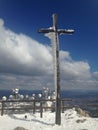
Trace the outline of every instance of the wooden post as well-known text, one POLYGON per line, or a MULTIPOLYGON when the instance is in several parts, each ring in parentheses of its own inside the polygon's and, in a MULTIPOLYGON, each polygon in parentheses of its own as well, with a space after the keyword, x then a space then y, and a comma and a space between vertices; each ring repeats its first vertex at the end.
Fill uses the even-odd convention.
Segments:
POLYGON ((43 115, 43 110, 42 101, 40 101, 40 115, 41 119, 43 115))
POLYGON ((55 81, 55 85, 56 99, 56 107, 55 105, 56 109, 55 107, 56 112, 55 123, 59 125, 61 124, 61 103, 60 88, 60 73, 59 58, 59 43, 58 34, 57 19, 57 15, 55 14, 53 14, 52 18, 53 16, 53 25, 55 37, 55 41, 54 45, 55 43, 54 47, 55 45, 54 54, 54 63, 55 61, 54 65, 55 63, 54 69, 55 67, 54 74, 55 78, 54 76, 55 80, 54 78, 55 81))
POLYGON ((64 103, 65 103, 63 99, 61 104, 63 105, 61 105, 62 109, 62 113, 64 113, 64 103))
POLYGON ((33 102, 33 114, 35 114, 35 99, 33 102))
POLYGON ((1 116, 3 116, 4 112, 4 102, 2 101, 1 113, 1 116))

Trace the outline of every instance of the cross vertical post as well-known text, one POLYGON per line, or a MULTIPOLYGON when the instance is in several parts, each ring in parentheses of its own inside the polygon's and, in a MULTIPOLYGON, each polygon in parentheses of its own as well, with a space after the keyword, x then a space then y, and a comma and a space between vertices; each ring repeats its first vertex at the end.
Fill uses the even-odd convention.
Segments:
POLYGON ((55 120, 55 124, 60 125, 61 125, 61 96, 60 92, 61 94, 60 85, 60 74, 59 59, 59 37, 58 39, 59 34, 70 34, 74 33, 74 30, 71 29, 69 30, 58 29, 58 27, 57 23, 58 25, 57 20, 57 14, 54 14, 52 15, 53 19, 53 27, 51 28, 43 29, 39 29, 38 32, 41 33, 54 33, 55 37, 55 46, 54 53, 54 57, 55 61, 54 59, 55 63, 54 62, 55 66, 56 71, 55 69, 54 71, 55 79, 56 80, 55 82, 55 86, 56 100, 55 108, 56 112, 55 120))
POLYGON ((53 61, 57 62, 55 64, 56 69, 55 67, 56 71, 55 69, 55 75, 54 73, 55 77, 55 81, 56 79, 55 83, 55 87, 56 91, 55 89, 56 95, 56 100, 55 109, 56 113, 55 120, 55 124, 56 124, 60 125, 61 123, 61 104, 60 97, 61 99, 60 92, 60 73, 59 58, 59 43, 58 34, 58 30, 57 23, 58 25, 57 20, 57 15, 55 14, 52 15, 53 19, 53 27, 55 35, 55 51, 54 49, 55 53, 54 51, 55 55, 55 58, 54 56, 55 60, 53 61))

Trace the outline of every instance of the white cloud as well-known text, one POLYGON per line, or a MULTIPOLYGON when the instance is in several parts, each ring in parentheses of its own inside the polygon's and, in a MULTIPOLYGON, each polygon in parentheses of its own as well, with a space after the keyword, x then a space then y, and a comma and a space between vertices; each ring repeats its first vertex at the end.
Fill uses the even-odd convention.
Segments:
POLYGON ((0 71, 4 72, 13 72, 13 71, 17 73, 26 74, 30 74, 37 73, 35 74, 43 73, 47 73, 46 71, 51 67, 52 57, 48 48, 48 47, 41 44, 34 40, 29 37, 26 36, 22 34, 17 34, 11 31, 6 29, 2 26, 0 29, 0 37, 1 41, 0 46, 0 64, 1 68, 0 71), (2 33, 3 31, 3 35, 2 37, 2 33))
POLYGON ((69 52, 61 50, 60 53, 60 60, 62 61, 65 60, 63 61, 67 60, 65 61, 71 61, 72 60, 69 52))
POLYGON ((76 79, 87 79, 91 78, 90 69, 90 67, 88 63, 80 61, 79 62, 75 61, 66 61, 68 62, 63 61, 61 65, 61 71, 64 77, 65 74, 67 79, 68 78, 73 79, 73 78, 76 79))
POLYGON ((94 72, 92 75, 92 77, 98 81, 98 72, 94 72))
MULTIPOLYGON (((0 19, 0 88, 10 88, 18 86, 20 86, 20 88, 28 89, 33 88, 33 89, 37 88, 46 87, 44 86, 53 88, 53 67, 52 52, 52 48, 49 46, 44 45, 33 39, 23 34, 17 34, 10 30, 5 28, 3 19, 0 19)), ((97 72, 92 75, 90 71, 90 66, 87 62, 81 61, 74 61, 70 55, 70 52, 60 50, 60 57, 61 63, 60 61, 61 79, 61 84, 62 88, 68 89, 77 88, 77 89, 82 88, 93 88, 98 89, 97 86, 98 85, 97 81, 95 77, 98 77, 98 76, 97 72)))

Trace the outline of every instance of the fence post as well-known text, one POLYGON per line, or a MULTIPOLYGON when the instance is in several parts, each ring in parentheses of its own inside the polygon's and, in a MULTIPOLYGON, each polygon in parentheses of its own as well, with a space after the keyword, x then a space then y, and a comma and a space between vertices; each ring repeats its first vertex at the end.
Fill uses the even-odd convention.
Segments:
POLYGON ((40 101, 40 115, 41 119, 43 115, 43 110, 42 101, 40 101))
POLYGON ((2 101, 1 113, 1 116, 3 116, 4 112, 4 102, 2 101))
POLYGON ((33 114, 35 114, 35 99, 33 102, 33 114))
POLYGON ((61 104, 62 112, 63 114, 64 112, 64 103, 65 103, 63 99, 61 104))

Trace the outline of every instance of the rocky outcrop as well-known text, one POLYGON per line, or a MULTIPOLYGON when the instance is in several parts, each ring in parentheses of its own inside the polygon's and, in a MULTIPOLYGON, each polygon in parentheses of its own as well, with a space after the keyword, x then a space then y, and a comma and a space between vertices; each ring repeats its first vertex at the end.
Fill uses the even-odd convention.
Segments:
POLYGON ((22 127, 17 127, 13 130, 28 130, 22 127))
POLYGON ((79 116, 90 117, 88 113, 80 108, 76 108, 75 109, 77 112, 77 114, 81 115, 79 116))

